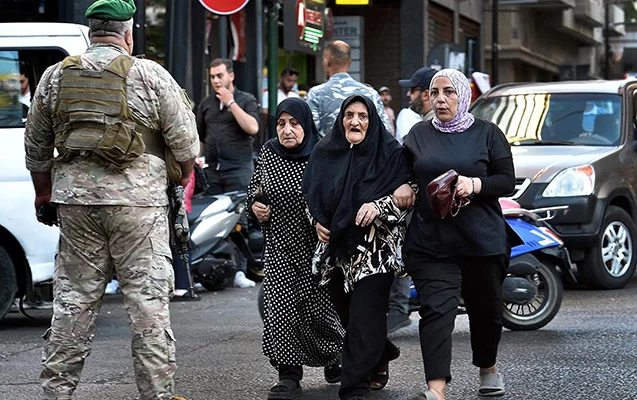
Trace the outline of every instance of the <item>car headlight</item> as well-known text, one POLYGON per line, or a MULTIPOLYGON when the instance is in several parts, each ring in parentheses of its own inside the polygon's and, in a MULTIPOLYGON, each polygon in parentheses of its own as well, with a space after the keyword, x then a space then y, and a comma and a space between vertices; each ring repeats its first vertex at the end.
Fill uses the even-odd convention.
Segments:
POLYGON ((559 197, 586 196, 592 194, 595 184, 595 173, 594 168, 590 165, 585 165, 576 167, 569 168, 562 171, 551 181, 542 194, 543 197, 559 197))

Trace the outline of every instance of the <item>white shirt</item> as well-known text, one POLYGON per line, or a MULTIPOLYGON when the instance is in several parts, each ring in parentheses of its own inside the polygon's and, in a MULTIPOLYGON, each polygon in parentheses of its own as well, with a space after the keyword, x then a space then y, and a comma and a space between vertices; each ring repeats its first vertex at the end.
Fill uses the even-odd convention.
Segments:
MULTIPOLYGON (((300 98, 300 96, 296 93, 297 92, 291 91, 286 95, 284 91, 280 88, 278 88, 277 97, 277 105, 287 98, 294 98, 292 97, 300 98)), ((265 109, 264 110, 268 109, 269 103, 269 94, 267 91, 263 93, 262 100, 262 109, 265 109)))
POLYGON ((405 138, 413 126, 419 122, 423 121, 422 116, 413 110, 409 107, 408 107, 401 110, 398 115, 396 122, 396 138, 399 142, 399 143, 403 144, 405 138))
POLYGON ((31 106, 31 94, 29 90, 25 95, 20 95, 20 99, 19 97, 20 102, 24 104, 28 107, 30 108, 31 106))

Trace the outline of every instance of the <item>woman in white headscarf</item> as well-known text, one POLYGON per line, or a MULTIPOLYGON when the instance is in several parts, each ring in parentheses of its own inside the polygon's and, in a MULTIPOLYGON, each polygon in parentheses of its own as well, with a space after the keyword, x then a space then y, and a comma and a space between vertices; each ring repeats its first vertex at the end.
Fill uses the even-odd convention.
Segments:
MULTIPOLYGON (((507 236, 506 225, 498 200, 514 190, 515 181, 511 150, 504 134, 496 125, 476 118, 468 112, 472 92, 466 77, 458 70, 444 69, 433 77, 430 88, 430 100, 436 116, 432 121, 422 122, 413 127, 404 144, 411 157, 414 175, 420 187, 424 188, 435 178, 451 169, 458 171, 457 194, 470 203, 453 216, 449 215, 443 219, 433 211, 423 189, 418 193, 414 216, 409 226, 403 251, 407 271, 414 281, 420 303, 420 328, 421 346, 428 390, 417 399, 443 400, 446 386, 451 380, 451 340, 460 296, 464 298, 470 322, 473 362, 480 370, 479 396, 499 396, 505 394, 501 375, 496 370, 497 350, 502 330, 502 284, 509 261, 510 247, 507 236)), ((411 195, 411 188, 403 186, 395 194, 399 205, 411 195)))

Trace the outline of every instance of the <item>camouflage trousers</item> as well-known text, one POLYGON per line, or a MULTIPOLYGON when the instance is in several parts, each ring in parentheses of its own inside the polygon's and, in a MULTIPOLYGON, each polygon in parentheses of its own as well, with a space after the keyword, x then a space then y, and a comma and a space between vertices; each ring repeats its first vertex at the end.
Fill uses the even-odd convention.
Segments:
POLYGON ((46 343, 43 350, 41 379, 45 399, 70 399, 79 382, 84 362, 90 353, 95 331, 95 322, 101 307, 106 286, 115 271, 124 297, 124 304, 130 320, 132 340, 132 355, 137 386, 143 400, 173 398, 173 378, 176 367, 174 337, 170 325, 169 300, 174 289, 174 281, 169 240, 167 209, 162 207, 84 206, 59 205, 60 239, 54 274, 54 298, 52 323, 44 336, 46 343))

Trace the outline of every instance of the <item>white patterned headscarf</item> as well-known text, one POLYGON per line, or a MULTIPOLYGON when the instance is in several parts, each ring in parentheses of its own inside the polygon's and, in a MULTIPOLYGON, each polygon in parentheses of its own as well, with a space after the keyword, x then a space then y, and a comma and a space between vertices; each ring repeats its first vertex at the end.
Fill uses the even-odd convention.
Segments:
MULTIPOLYGON (((435 80, 440 77, 447 77, 456 91, 458 98, 457 114, 449 121, 445 122, 440 121, 438 117, 434 117, 432 121, 435 128, 446 133, 461 133, 468 129, 476 119, 468 110, 470 105, 472 93, 468 80, 462 72, 454 69, 443 69, 436 73, 432 79, 430 85, 430 94, 435 80)), ((434 105, 432 100, 432 107, 434 105)))

